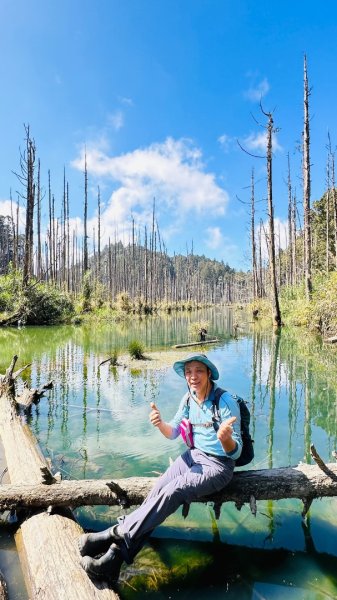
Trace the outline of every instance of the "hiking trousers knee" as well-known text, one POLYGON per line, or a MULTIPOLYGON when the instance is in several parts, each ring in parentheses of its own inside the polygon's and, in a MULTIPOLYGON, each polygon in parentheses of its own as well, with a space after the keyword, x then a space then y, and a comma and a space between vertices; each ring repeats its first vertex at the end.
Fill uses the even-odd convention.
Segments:
POLYGON ((199 498, 219 491, 225 487, 232 479, 235 462, 231 459, 226 457, 216 457, 210 456, 197 449, 188 450, 177 458, 174 462, 158 480, 144 502, 135 510, 129 514, 118 518, 118 530, 123 536, 128 552, 130 564, 134 557, 139 551, 155 527, 159 525, 183 503, 190 503, 199 498))

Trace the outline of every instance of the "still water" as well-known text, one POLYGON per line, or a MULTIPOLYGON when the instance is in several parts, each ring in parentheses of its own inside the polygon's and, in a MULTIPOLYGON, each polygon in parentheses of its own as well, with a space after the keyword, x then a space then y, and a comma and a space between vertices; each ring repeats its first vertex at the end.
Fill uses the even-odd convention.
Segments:
MULTIPOLYGON (((99 365, 116 349, 123 354, 132 338, 141 340, 148 351, 170 349, 173 344, 187 341, 189 323, 202 319, 209 321, 209 333, 221 340, 214 346, 206 346, 207 354, 220 370, 220 386, 247 399, 250 403, 252 435, 255 441, 255 460, 248 468, 269 468, 311 462, 309 445, 313 442, 324 461, 331 462, 331 453, 337 446, 337 350, 296 331, 284 330, 278 337, 226 309, 218 308, 196 313, 182 313, 166 318, 156 317, 108 326, 7 329, 0 331, 0 372, 4 373, 14 353, 19 355, 19 365, 33 363, 24 376, 30 385, 37 386, 53 379, 54 389, 32 410, 30 425, 45 455, 51 458, 54 472, 60 471, 64 478, 104 478, 159 474, 183 449, 182 441, 168 441, 148 423, 149 403, 155 401, 165 420, 171 418, 185 389, 185 382, 176 375, 171 367, 141 370, 99 365), (233 322, 239 322, 239 329, 234 329, 233 322)), ((188 518, 183 520, 180 509, 158 528, 133 565, 124 569, 119 589, 120 598, 214 599, 321 600, 337 597, 337 499, 322 499, 313 501, 306 524, 301 520, 302 502, 295 500, 259 502, 256 518, 245 505, 239 512, 232 504, 224 504, 217 522, 211 505, 192 506, 188 518)), ((11 527, 4 525, 0 528, 0 567, 8 582, 11 600, 26 600, 11 527)), ((83 527, 94 530, 104 528, 113 523, 120 509, 106 507, 78 509, 77 516, 83 527)))

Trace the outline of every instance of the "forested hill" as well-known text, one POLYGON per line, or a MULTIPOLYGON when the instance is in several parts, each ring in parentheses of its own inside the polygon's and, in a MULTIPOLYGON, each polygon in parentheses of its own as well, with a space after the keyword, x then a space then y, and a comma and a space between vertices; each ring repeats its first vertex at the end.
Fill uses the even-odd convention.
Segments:
MULTIPOLYGON (((32 268, 35 278, 78 296, 83 292, 83 286, 87 289, 94 290, 100 287, 100 296, 113 303, 119 294, 126 293, 133 302, 137 299, 150 309, 163 302, 172 303, 187 302, 194 304, 226 302, 247 300, 246 287, 247 275, 237 273, 227 263, 192 254, 169 256, 163 244, 158 244, 155 236, 144 243, 137 242, 125 244, 119 241, 99 249, 94 247, 88 258, 88 269, 84 271, 82 250, 78 244, 66 245, 50 243, 50 249, 39 263, 35 250, 32 268)), ((0 217, 0 275, 6 275, 10 269, 23 270, 24 266, 25 252, 24 235, 16 235, 11 217, 0 217)))
MULTIPOLYGON (((124 245, 119 242, 103 249, 100 262, 101 281, 111 289, 112 296, 116 296, 119 292, 125 291, 133 298, 140 296, 151 305, 163 300, 175 301, 216 302, 228 300, 228 287, 235 278, 235 271, 228 264, 193 254, 169 256, 165 250, 155 251, 143 245, 124 245)), ((95 252, 89 261, 91 273, 98 270, 98 256, 95 252)))

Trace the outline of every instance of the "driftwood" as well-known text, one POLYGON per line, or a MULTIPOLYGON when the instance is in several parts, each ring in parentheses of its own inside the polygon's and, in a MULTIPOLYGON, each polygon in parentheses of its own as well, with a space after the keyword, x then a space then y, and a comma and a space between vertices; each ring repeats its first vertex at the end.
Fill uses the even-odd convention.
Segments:
MULTIPOLYGON (((83 530, 71 517, 70 510, 65 517, 64 512, 54 513, 39 510, 24 521, 16 534, 15 538, 30 600, 44 598, 51 600, 110 600, 119 598, 106 582, 92 582, 79 565, 80 556, 77 547, 77 539, 83 530)), ((41 485, 43 481, 55 479, 49 471, 47 462, 42 455, 34 437, 20 416, 15 398, 15 378, 22 369, 14 373, 14 369, 17 358, 15 356, 5 376, 0 376, 0 432, 5 452, 9 476, 12 485, 41 485)), ((44 484, 44 490, 49 487, 44 484)))
POLYGON ((215 339, 208 340, 195 342, 191 342, 187 343, 179 344, 172 346, 173 348, 177 348, 197 346, 214 343, 216 343, 219 341, 216 337, 215 339))
MULTIPOLYGON (((153 477, 132 477, 124 479, 108 480, 66 480, 49 485, 37 484, 5 484, 0 487, 0 509, 12 509, 19 506, 28 508, 47 507, 51 505, 55 507, 77 507, 87 505, 119 505, 124 508, 141 504, 157 479, 153 477)), ((235 472, 232 482, 220 493, 207 497, 200 498, 197 502, 213 502, 218 505, 227 502, 234 502, 239 509, 246 503, 254 508, 256 500, 277 500, 287 498, 299 498, 306 505, 316 498, 337 496, 337 464, 324 464, 325 473, 319 465, 300 464, 294 467, 244 471, 235 472)))
POLYGON ((50 382, 38 388, 29 389, 25 383, 24 389, 22 394, 16 398, 16 402, 19 408, 27 409, 33 404, 37 404, 43 395, 44 395, 45 391, 52 389, 54 383, 50 382))

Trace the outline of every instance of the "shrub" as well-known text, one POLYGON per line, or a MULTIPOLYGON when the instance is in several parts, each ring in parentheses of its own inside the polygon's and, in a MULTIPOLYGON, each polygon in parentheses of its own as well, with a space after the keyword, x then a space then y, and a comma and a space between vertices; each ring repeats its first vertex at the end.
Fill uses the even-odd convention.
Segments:
POLYGON ((87 312, 91 310, 91 300, 93 291, 90 279, 91 275, 89 270, 83 275, 82 288, 81 309, 83 312, 87 312))
POLYGON ((59 323, 70 319, 74 311, 73 305, 68 295, 53 287, 49 287, 44 284, 38 284, 32 286, 25 291, 22 296, 20 302, 23 315, 26 324, 31 324, 38 325, 59 323))
POLYGON ((132 303, 129 294, 126 292, 122 292, 116 296, 116 308, 118 312, 126 313, 129 314, 132 310, 132 303))
POLYGON ((128 346, 128 350, 131 357, 131 358, 138 359, 143 359, 144 357, 144 347, 142 343, 140 341, 136 340, 132 340, 129 344, 128 346))
POLYGON ((209 322, 205 320, 201 320, 190 324, 188 329, 190 336, 194 338, 198 338, 201 329, 205 329, 207 332, 209 328, 209 322))
POLYGON ((118 364, 118 357, 119 353, 117 349, 115 348, 112 353, 111 357, 111 361, 110 362, 111 366, 117 366, 118 364))

